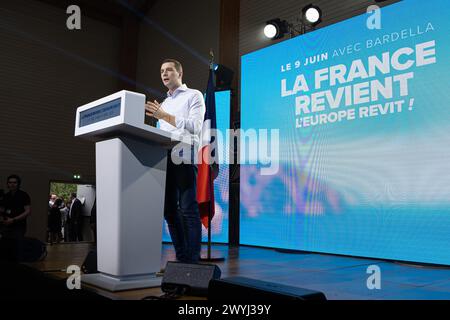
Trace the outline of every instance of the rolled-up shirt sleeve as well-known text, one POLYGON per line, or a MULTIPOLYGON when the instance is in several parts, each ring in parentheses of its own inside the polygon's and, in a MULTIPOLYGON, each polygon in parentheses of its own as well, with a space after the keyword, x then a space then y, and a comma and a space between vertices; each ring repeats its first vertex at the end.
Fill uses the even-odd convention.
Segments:
POLYGON ((189 108, 188 117, 186 118, 178 116, 175 117, 175 123, 177 128, 188 131, 191 134, 198 135, 202 128, 205 113, 206 109, 204 99, 202 94, 198 91, 195 95, 193 95, 189 102, 189 108))

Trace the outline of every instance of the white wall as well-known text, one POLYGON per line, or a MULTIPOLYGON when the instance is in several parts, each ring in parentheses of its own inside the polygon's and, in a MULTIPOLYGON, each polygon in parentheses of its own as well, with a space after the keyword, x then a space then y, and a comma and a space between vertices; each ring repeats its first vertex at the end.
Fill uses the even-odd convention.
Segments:
POLYGON ((85 201, 81 201, 83 202, 82 213, 83 216, 91 216, 91 211, 94 204, 95 199, 96 195, 96 191, 95 186, 91 185, 77 185, 77 198, 85 201))

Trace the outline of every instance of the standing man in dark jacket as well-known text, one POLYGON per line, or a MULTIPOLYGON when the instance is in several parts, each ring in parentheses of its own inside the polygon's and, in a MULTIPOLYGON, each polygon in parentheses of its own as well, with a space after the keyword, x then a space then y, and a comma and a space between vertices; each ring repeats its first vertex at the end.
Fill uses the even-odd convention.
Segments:
POLYGON ((82 224, 83 220, 82 213, 82 203, 77 197, 76 193, 71 193, 71 204, 69 212, 69 231, 70 241, 83 241, 82 230, 83 225, 82 224))

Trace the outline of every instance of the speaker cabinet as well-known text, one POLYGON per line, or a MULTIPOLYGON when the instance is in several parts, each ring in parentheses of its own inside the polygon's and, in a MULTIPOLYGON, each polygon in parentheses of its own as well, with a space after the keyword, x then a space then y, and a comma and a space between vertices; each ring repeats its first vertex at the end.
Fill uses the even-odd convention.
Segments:
POLYGON ((260 302, 287 301, 310 300, 327 300, 324 294, 320 292, 307 289, 269 282, 268 282, 242 277, 232 277, 228 278, 220 279, 209 281, 208 300, 215 301, 256 301, 260 302))
POLYGON ((179 293, 196 296, 207 296, 209 284, 210 281, 214 279, 219 279, 221 275, 221 271, 218 266, 209 264, 191 264, 175 262, 168 262, 165 269, 161 286, 162 291, 168 293, 179 293))

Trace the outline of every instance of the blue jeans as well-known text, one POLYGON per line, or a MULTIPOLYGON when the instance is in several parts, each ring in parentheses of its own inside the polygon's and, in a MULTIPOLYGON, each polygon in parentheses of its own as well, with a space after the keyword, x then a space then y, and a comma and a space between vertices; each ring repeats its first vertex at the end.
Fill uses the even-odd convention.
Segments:
POLYGON ((174 165, 169 156, 167 162, 167 170, 165 194, 165 201, 164 216, 167 223, 176 254, 177 261, 188 263, 197 263, 200 257, 201 243, 201 223, 196 194, 197 167, 192 164, 186 164, 174 165))

